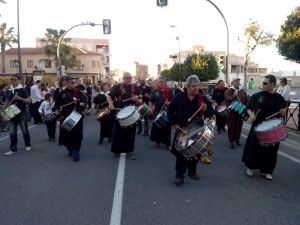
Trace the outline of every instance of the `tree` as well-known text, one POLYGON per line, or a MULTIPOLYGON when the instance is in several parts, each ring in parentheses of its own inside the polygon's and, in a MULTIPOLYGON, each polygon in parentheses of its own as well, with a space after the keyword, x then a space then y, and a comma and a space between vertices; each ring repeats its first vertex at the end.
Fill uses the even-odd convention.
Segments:
MULTIPOLYGON (((60 31, 53 29, 49 28, 45 31, 47 31, 47 33, 45 33, 45 38, 41 39, 41 43, 43 43, 44 47, 44 51, 47 56, 51 58, 55 63, 57 67, 57 48, 60 37, 64 34, 65 30, 58 30, 60 31)), ((76 64, 76 57, 73 50, 70 46, 66 45, 72 40, 69 38, 64 38, 61 43, 60 46, 60 60, 62 65, 65 65, 66 68, 70 67, 73 68, 76 64)))
POLYGON ((198 54, 192 54, 194 55, 189 55, 186 59, 182 67, 182 75, 181 80, 186 80, 188 76, 192 75, 193 74, 197 75, 201 81, 205 81, 217 79, 219 71, 219 67, 215 57, 211 54, 204 54, 206 55, 198 54))
POLYGON ((292 12, 287 18, 287 19, 281 27, 281 32, 278 39, 277 40, 276 44, 279 51, 279 54, 285 57, 285 59, 293 61, 297 63, 300 63, 300 8, 298 5, 292 12))
POLYGON ((15 28, 11 27, 8 29, 7 30, 7 25, 6 23, 2 23, 1 25, 0 23, 0 39, 1 51, 2 69, 2 73, 5 73, 5 50, 7 46, 12 47, 11 44, 16 43, 17 41, 16 37, 15 39, 14 29, 15 28))
POLYGON ((171 71, 168 69, 161 71, 160 76, 164 77, 164 79, 165 77, 167 81, 172 80, 171 75, 171 71))
POLYGON ((257 21, 253 21, 245 28, 244 33, 244 39, 245 51, 244 72, 244 87, 246 87, 246 82, 247 72, 250 56, 253 53, 257 46, 267 46, 271 45, 274 39, 273 38, 273 34, 267 32, 262 29, 257 21))

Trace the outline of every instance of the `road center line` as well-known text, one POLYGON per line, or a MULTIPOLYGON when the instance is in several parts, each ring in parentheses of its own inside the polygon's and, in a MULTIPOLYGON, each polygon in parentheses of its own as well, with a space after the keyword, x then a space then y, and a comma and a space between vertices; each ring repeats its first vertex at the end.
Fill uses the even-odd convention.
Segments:
MULTIPOLYGON (((9 135, 6 136, 0 139, 0 142, 9 138, 11 136, 9 135)), ((37 126, 38 125, 33 124, 35 125, 31 125, 27 128, 30 129, 37 126)), ((18 133, 22 132, 21 131, 21 129, 16 132, 18 133)))
POLYGON ((125 161, 126 163, 125 156, 127 154, 123 153, 120 156, 118 167, 117 177, 116 180, 115 189, 113 201, 112 210, 111 214, 110 225, 120 225, 121 223, 122 210, 123 190, 124 185, 125 165, 125 161))

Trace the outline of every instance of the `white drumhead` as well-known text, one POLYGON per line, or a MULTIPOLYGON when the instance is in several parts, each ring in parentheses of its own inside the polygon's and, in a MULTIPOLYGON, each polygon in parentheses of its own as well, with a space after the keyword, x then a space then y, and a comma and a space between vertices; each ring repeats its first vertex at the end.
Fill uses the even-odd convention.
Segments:
POLYGON ((135 110, 135 106, 128 106, 122 109, 122 110, 117 113, 117 117, 118 119, 122 119, 126 118, 131 115, 132 115, 135 110))
POLYGON ((282 119, 277 118, 275 119, 274 119, 263 122, 256 127, 256 131, 258 132, 265 131, 269 130, 275 127, 277 127, 282 123, 282 119))

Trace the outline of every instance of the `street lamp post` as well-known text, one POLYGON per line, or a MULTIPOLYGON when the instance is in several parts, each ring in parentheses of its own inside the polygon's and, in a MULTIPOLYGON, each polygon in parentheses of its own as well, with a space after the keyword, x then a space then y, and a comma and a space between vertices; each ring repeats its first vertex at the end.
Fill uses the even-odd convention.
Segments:
POLYGON ((229 31, 227 22, 225 18, 225 17, 222 12, 217 6, 217 5, 210 0, 206 0, 215 7, 223 19, 225 23, 226 27, 227 35, 227 41, 226 58, 226 71, 225 78, 226 82, 228 82, 229 68, 229 31))
POLYGON ((84 22, 86 23, 81 23, 73 26, 64 32, 61 36, 58 43, 57 48, 57 63, 58 69, 59 69, 61 65, 60 54, 60 45, 65 35, 71 30, 76 27, 81 26, 89 25, 93 26, 98 25, 104 25, 102 24, 98 24, 90 22, 84 22))
POLYGON ((19 0, 17 0, 17 38, 18 50, 17 48, 18 56, 18 72, 20 77, 21 77, 23 85, 24 83, 25 85, 25 80, 22 75, 22 65, 21 60, 20 43, 20 31, 19 14, 19 0))
POLYGON ((180 47, 180 42, 178 28, 176 25, 170 25, 170 27, 175 28, 176 28, 176 38, 178 45, 178 64, 179 62, 178 66, 179 74, 181 77, 181 62, 180 47))

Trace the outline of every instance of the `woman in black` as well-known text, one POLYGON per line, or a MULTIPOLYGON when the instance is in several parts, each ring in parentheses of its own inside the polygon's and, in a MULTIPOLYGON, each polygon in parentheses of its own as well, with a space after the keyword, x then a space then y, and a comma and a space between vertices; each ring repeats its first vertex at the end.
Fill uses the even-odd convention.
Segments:
MULTIPOLYGON (((113 87, 112 88, 108 96, 109 103, 111 110, 115 107, 119 108, 123 108, 130 105, 134 105, 143 102, 137 97, 140 95, 140 91, 138 87, 133 83, 131 83, 132 78, 131 73, 125 72, 123 76, 123 82, 113 87)), ((121 127, 119 121, 115 120, 114 123, 113 138, 112 143, 111 150, 117 158, 121 153, 127 153, 128 159, 133 160, 136 158, 133 152, 134 150, 134 146, 136 131, 136 124, 132 124, 131 126, 125 127, 121 127)))
POLYGON ((254 169, 260 169, 261 175, 270 180, 273 180, 272 174, 276 166, 277 158, 277 154, 279 147, 279 143, 272 145, 268 146, 264 146, 260 145, 254 130, 257 125, 267 119, 265 118, 275 113, 281 111, 276 117, 284 117, 285 113, 285 103, 284 99, 280 94, 276 93, 274 88, 276 84, 276 80, 275 76, 271 75, 267 75, 263 80, 263 91, 255 94, 251 97, 249 102, 247 106, 247 111, 250 117, 252 124, 249 134, 247 138, 243 154, 242 160, 245 164, 247 168, 247 175, 251 177, 254 173, 254 169))
MULTIPOLYGON (((60 121, 61 125, 65 119, 75 110, 82 114, 86 105, 86 98, 80 90, 75 87, 76 83, 74 78, 70 76, 65 77, 66 84, 66 88, 58 93, 55 103, 54 110, 59 110, 63 120, 60 121)), ((68 151, 68 156, 73 157, 73 162, 78 162, 80 156, 79 154, 81 146, 83 135, 83 115, 76 125, 69 132, 60 127, 59 144, 65 145, 68 151)))
MULTIPOLYGON (((100 119, 101 128, 100 131, 100 136, 98 144, 102 144, 104 139, 104 138, 108 138, 109 142, 113 141, 112 140, 113 126, 113 115, 114 114, 110 113, 109 114, 100 119)), ((109 88, 107 83, 102 83, 101 86, 101 91, 94 99, 95 108, 99 110, 103 109, 108 107, 107 95, 109 94, 109 88)))

